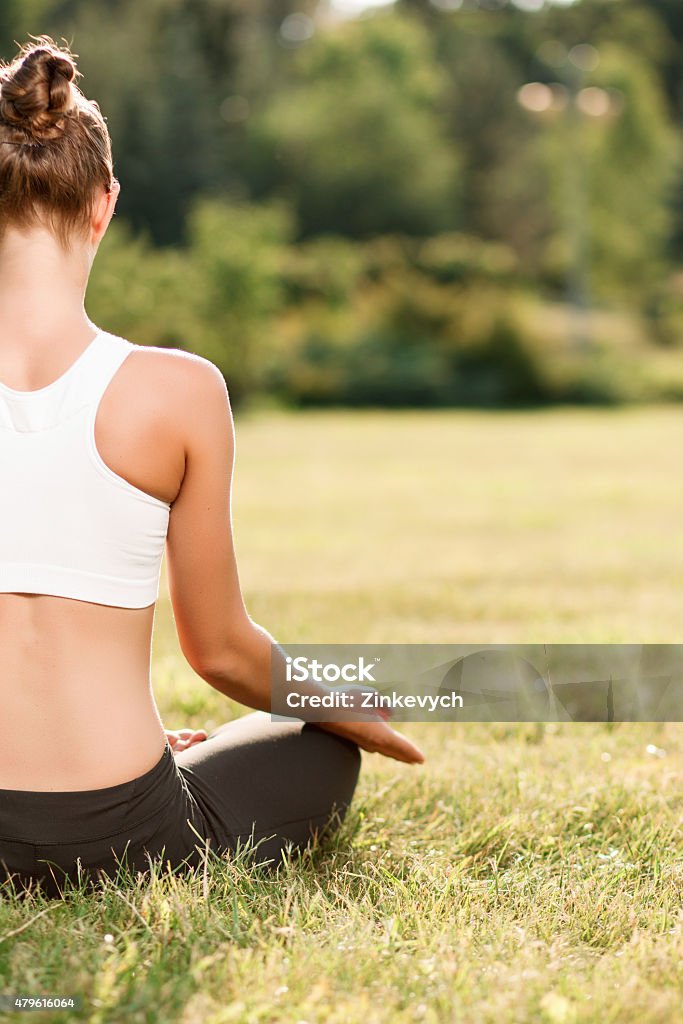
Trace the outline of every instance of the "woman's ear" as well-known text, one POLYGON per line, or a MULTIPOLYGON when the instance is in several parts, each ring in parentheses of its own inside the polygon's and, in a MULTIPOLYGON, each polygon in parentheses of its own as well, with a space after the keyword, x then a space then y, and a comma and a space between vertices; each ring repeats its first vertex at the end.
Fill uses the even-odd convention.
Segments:
POLYGON ((95 244, 99 243, 105 233, 114 213, 116 204, 121 188, 119 181, 113 177, 111 189, 108 191, 103 190, 95 206, 93 217, 91 223, 91 241, 95 244))

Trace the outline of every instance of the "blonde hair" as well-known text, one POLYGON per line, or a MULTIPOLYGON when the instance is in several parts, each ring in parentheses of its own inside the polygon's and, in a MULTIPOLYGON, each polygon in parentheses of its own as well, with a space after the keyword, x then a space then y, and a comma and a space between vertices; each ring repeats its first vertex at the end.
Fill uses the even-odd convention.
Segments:
POLYGON ((38 225, 48 226, 67 250, 73 233, 86 233, 99 189, 110 191, 114 180, 110 135, 97 103, 86 98, 75 83, 81 74, 68 47, 58 47, 49 36, 39 36, 34 43, 26 43, 12 62, 0 64, 0 240, 9 225, 25 228, 38 225))

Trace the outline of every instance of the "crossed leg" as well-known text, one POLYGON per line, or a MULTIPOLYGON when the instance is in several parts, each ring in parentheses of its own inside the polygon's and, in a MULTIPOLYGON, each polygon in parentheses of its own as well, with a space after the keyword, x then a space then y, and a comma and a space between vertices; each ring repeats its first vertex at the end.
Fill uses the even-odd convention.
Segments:
POLYGON ((176 763, 201 808, 219 848, 231 850, 251 839, 256 845, 257 861, 278 861, 286 845, 303 846, 317 832, 342 820, 354 794, 360 767, 360 752, 355 744, 307 722, 272 722, 268 713, 256 712, 220 726, 205 740, 176 755, 176 763))

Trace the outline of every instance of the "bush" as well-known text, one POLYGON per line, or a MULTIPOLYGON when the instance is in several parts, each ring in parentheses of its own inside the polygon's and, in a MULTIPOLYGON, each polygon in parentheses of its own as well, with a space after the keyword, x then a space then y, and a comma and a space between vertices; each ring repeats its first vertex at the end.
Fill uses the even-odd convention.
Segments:
POLYGON ((126 222, 116 221, 110 225, 93 268, 87 294, 89 314, 93 320, 110 331, 138 343, 164 347, 183 347, 191 342, 195 326, 186 291, 188 256, 180 250, 154 248, 146 234, 135 236, 126 222))
POLYGON ((223 371, 235 404, 262 393, 296 405, 450 406, 504 406, 550 402, 610 403, 619 401, 680 400, 683 395, 683 376, 678 367, 679 324, 683 321, 680 281, 674 277, 655 290, 646 316, 604 309, 590 312, 587 328, 591 343, 582 347, 575 342, 575 315, 565 304, 545 302, 519 286, 513 257, 506 248, 450 232, 426 240, 390 234, 359 244, 331 234, 293 244, 295 225, 285 205, 258 206, 205 198, 192 210, 187 248, 155 249, 145 235, 134 236, 125 223, 112 223, 94 269, 88 293, 89 314, 101 325, 138 343, 192 350, 210 359, 223 371))
POLYGON ((284 399, 300 404, 323 404, 405 406, 526 403, 544 399, 544 379, 538 367, 539 352, 525 343, 513 309, 515 295, 497 279, 509 273, 509 263, 499 248, 459 236, 448 235, 426 242, 388 235, 368 242, 352 266, 356 289, 347 292, 347 303, 324 301, 322 289, 317 288, 315 296, 292 307, 273 350, 266 385, 284 399))

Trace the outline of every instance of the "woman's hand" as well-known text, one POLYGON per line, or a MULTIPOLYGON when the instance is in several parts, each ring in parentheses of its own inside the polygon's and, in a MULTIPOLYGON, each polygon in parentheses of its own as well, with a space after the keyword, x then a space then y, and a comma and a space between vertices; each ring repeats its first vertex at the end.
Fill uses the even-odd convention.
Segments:
POLYGON ((379 720, 375 722, 354 722, 348 721, 328 723, 316 723, 319 727, 353 741, 362 749, 372 753, 376 752, 388 757, 407 763, 414 764, 424 762, 424 755, 420 749, 404 736, 398 733, 384 721, 379 720))
POLYGON ((195 730, 187 728, 178 730, 165 730, 168 742, 174 754, 189 748, 195 744, 206 740, 208 735, 205 729, 195 730))
POLYGON ((391 710, 381 706, 372 706, 370 710, 365 709, 363 699, 367 694, 376 695, 377 689, 363 684, 350 684, 333 688, 336 694, 347 694, 349 698, 342 708, 337 710, 338 720, 333 722, 318 721, 318 714, 308 719, 321 728, 355 742, 361 749, 411 764, 423 763, 425 759, 421 750, 407 738, 394 730, 388 723, 388 719, 393 716, 391 710))

